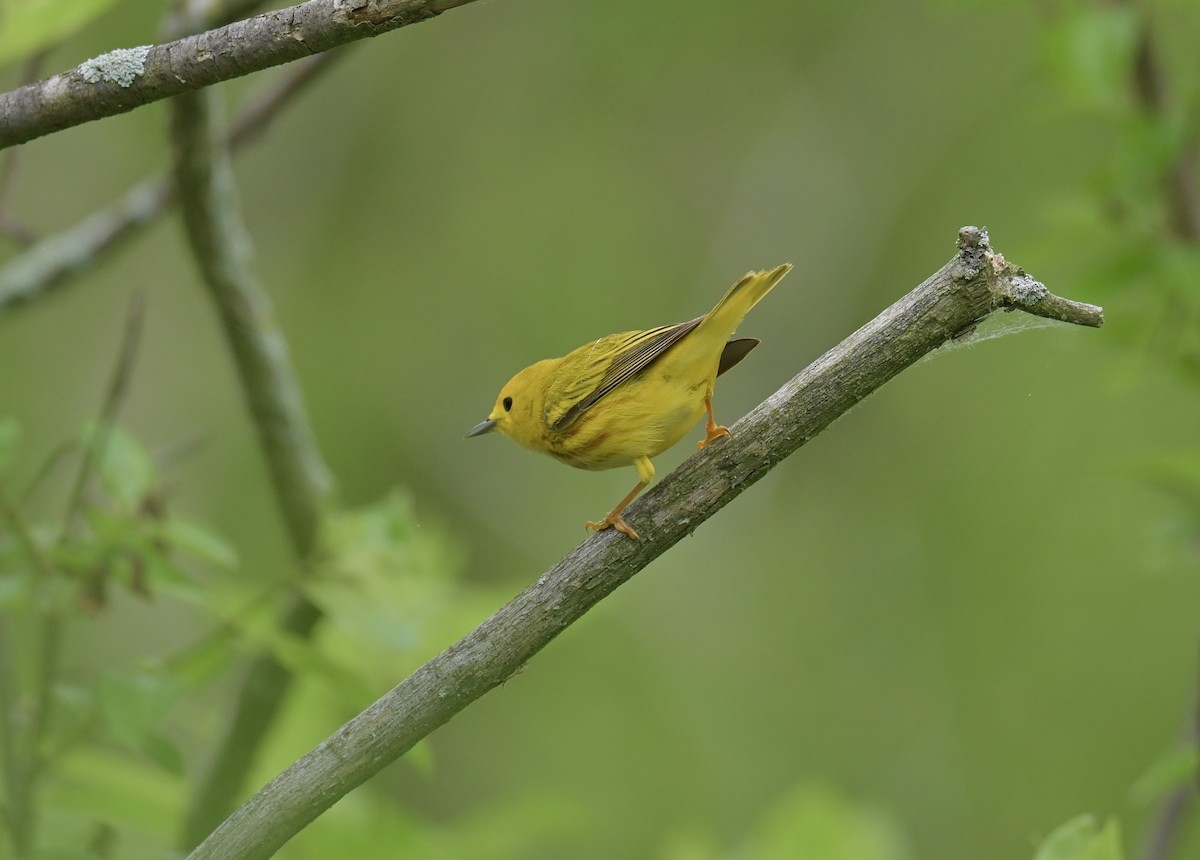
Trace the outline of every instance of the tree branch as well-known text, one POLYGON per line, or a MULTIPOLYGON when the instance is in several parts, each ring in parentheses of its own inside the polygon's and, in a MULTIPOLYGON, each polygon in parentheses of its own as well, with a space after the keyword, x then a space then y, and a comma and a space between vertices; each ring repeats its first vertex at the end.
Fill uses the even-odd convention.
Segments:
MULTIPOLYGON (((513 675, 544 646, 606 596, 697 527, 851 407, 922 356, 970 328, 996 308, 1022 306, 1012 282, 1022 274, 991 251, 985 231, 968 226, 960 231, 958 255, 922 284, 809 366, 735 425, 732 438, 710 446, 689 459, 633 505, 626 514, 645 539, 637 542, 611 530, 592 536, 464 638, 442 652, 269 783, 222 824, 190 856, 190 860, 263 860, 355 786, 360 785, 462 709, 513 675)), ((1099 325, 1099 310, 1058 299, 1051 303, 1063 314, 1099 325)), ((1039 309, 1048 294, 1031 301, 1039 309)))
MULTIPOLYGON (((197 263, 218 312, 238 368, 247 403, 256 427, 278 501, 297 557, 307 562, 316 547, 324 509, 332 492, 332 480, 317 447, 288 358, 286 342, 274 321, 271 301, 250 266, 248 237, 236 201, 228 147, 222 144, 210 104, 211 93, 193 92, 177 98, 172 105, 172 134, 175 147, 175 174, 187 233, 197 263)), ((185 836, 191 845, 226 814, 241 790, 254 755, 273 722, 291 682, 291 673, 268 651, 253 660, 242 685, 234 717, 202 783, 186 823, 185 836)), ((308 637, 321 617, 320 610, 302 594, 291 594, 280 624, 283 634, 308 637)))
POLYGON ((273 305, 249 263, 249 238, 238 211, 227 149, 214 140, 209 108, 200 96, 192 92, 175 100, 171 126, 176 149, 176 175, 187 234, 204 281, 215 304, 240 375, 245 396, 262 445, 275 490, 296 553, 304 559, 313 547, 323 506, 333 483, 317 448, 288 357, 287 344, 274 319, 273 305))
POLYGON ((311 0, 292 7, 273 11, 198 34, 159 45, 117 50, 91 59, 70 70, 0 95, 0 149, 100 118, 115 115, 155 101, 189 92, 431 18, 473 0, 311 0))
MULTIPOLYGON (((143 180, 128 191, 120 200, 94 212, 77 224, 38 242, 0 268, 0 308, 30 300, 66 283, 70 278, 83 272, 102 255, 117 248, 140 228, 153 223, 174 200, 174 186, 168 175, 143 180)), ((297 62, 286 75, 240 108, 227 136, 227 144, 234 152, 258 138, 287 105, 338 58, 346 55, 344 51, 317 55, 297 62)))

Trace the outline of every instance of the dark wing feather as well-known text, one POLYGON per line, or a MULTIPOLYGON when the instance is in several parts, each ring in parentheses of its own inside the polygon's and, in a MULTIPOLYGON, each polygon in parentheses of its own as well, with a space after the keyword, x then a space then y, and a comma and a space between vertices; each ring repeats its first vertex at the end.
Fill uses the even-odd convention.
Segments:
POLYGON ((723 349, 716 376, 719 376, 737 364, 759 344, 760 340, 753 338, 730 340, 723 349))
POLYGON ((682 338, 696 328, 705 317, 699 317, 690 321, 643 331, 632 336, 621 348, 594 389, 567 409, 561 417, 551 423, 551 429, 558 432, 565 430, 585 411, 622 384, 632 379, 645 370, 659 357, 682 338))

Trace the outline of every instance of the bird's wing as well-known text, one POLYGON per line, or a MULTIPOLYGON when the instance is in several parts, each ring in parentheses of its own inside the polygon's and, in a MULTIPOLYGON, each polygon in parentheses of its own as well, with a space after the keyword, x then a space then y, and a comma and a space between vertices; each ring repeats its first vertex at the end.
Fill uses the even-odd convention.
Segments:
POLYGON ((611 392, 643 371, 672 346, 699 325, 703 316, 687 322, 616 336, 610 344, 607 337, 585 348, 579 361, 564 360, 564 372, 551 388, 545 401, 549 405, 544 417, 548 427, 556 432, 563 432, 585 411, 611 392))

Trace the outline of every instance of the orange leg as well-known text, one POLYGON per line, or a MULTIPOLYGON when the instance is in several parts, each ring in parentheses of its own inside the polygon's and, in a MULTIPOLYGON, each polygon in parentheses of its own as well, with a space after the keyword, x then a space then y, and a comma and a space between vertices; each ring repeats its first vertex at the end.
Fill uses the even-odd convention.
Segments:
POLYGON ((706 434, 705 439, 696 443, 699 451, 716 439, 732 435, 726 427, 716 424, 713 413, 711 393, 705 396, 704 403, 707 415, 706 434))
POLYGON ((651 461, 646 457, 641 457, 634 462, 641 480, 611 512, 600 522, 587 521, 585 525, 589 530, 598 531, 611 527, 635 540, 640 540, 636 531, 625 522, 621 513, 634 499, 653 479, 655 471, 651 461))

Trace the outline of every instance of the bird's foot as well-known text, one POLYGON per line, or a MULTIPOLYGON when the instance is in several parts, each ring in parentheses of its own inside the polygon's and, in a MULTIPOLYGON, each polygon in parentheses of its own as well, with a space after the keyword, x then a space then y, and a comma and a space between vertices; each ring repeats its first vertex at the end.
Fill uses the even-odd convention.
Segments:
POLYGON ((635 540, 640 541, 640 538, 634 529, 628 525, 618 512, 614 511, 609 513, 603 520, 599 522, 587 521, 585 524, 588 529, 598 532, 611 527, 635 540))
POLYGON ((727 427, 713 424, 707 428, 706 438, 697 443, 697 449, 701 450, 709 444, 719 438, 732 436, 727 427))

